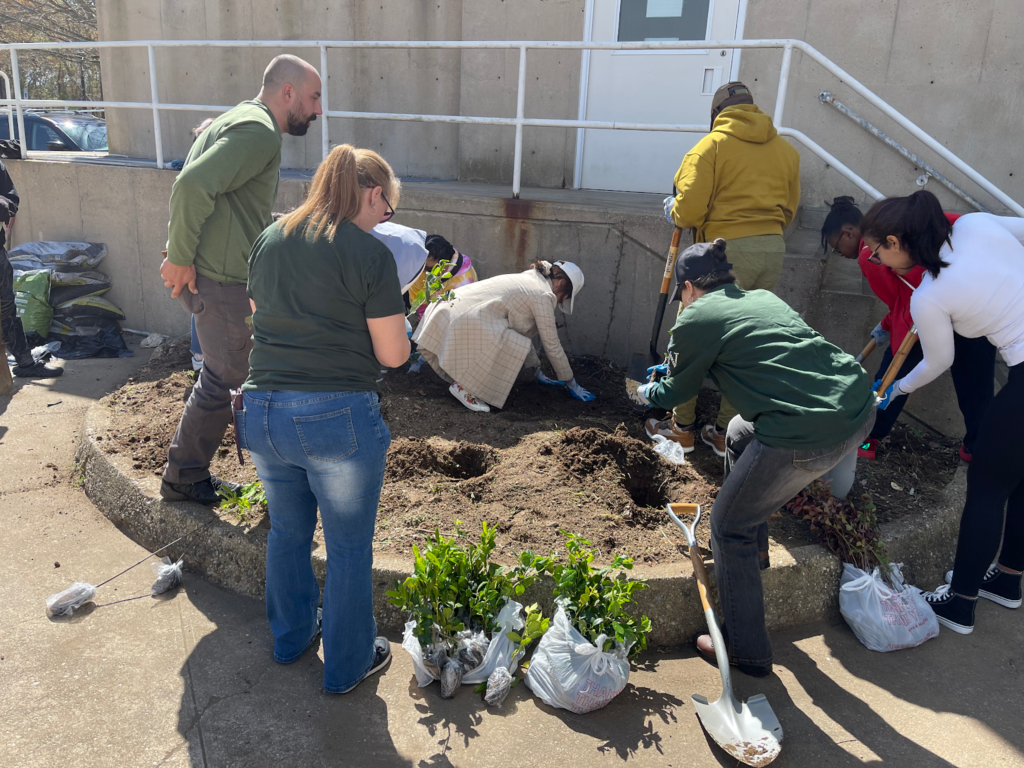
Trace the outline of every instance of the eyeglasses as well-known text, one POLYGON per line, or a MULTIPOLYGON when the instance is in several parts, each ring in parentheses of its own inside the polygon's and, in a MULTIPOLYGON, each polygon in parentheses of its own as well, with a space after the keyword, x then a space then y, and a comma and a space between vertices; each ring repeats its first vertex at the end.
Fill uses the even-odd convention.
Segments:
POLYGON ((834 246, 829 249, 827 253, 830 255, 836 255, 841 256, 843 255, 842 251, 837 247, 839 246, 834 246))
POLYGON ((878 265, 883 264, 878 253, 881 248, 883 244, 879 242, 879 244, 871 253, 867 258, 867 261, 873 264, 878 265))
POLYGON ((382 223, 388 221, 395 215, 395 211, 393 207, 387 199, 382 192, 381 197, 384 201, 388 209, 381 220, 382 223))

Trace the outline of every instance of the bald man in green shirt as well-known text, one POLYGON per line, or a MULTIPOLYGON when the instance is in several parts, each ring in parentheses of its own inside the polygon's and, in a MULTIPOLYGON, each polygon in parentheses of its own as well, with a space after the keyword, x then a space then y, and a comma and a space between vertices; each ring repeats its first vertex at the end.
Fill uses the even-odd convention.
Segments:
POLYGON ((169 450, 160 496, 171 501, 189 500, 212 506, 220 502, 220 489, 238 490, 238 485, 212 476, 208 466, 231 420, 230 390, 239 388, 248 375, 248 357, 252 346, 251 331, 246 321, 251 312, 246 291, 248 258, 253 242, 271 222, 271 211, 277 195, 283 132, 300 137, 321 113, 321 78, 314 67, 293 55, 277 56, 265 70, 260 94, 219 116, 196 140, 172 189, 167 253, 160 270, 165 285, 195 319, 197 333, 204 355, 204 367, 184 410, 169 450))

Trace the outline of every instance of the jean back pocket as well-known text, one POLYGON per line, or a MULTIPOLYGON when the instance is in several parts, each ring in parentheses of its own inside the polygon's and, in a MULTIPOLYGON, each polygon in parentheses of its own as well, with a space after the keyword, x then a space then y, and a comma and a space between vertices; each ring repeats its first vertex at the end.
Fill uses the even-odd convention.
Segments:
POLYGON ((332 412, 292 418, 303 450, 308 458, 315 461, 327 463, 337 463, 352 455, 358 449, 350 407, 332 412))

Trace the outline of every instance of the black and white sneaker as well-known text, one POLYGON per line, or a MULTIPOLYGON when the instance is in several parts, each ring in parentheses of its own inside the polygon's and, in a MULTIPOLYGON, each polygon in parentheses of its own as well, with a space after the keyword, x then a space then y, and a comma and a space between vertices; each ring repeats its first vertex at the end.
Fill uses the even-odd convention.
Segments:
MULTIPOLYGON (((1002 606, 1013 609, 1020 607, 1024 601, 1024 594, 1022 594, 1022 575, 1006 573, 998 568, 997 564, 993 563, 986 572, 979 590, 978 595, 1002 606)), ((951 584, 953 571, 948 571, 945 577, 946 583, 951 584)))
POLYGON ((343 694, 351 691, 360 683, 375 673, 387 666, 392 658, 390 643, 385 637, 377 637, 374 643, 374 657, 371 666, 364 676, 356 683, 349 688, 338 692, 343 694))
POLYGON ((923 592, 922 595, 934 611, 940 624, 960 634, 970 634, 974 628, 974 617, 977 598, 972 599, 964 597, 951 591, 948 584, 943 584, 932 592, 923 592))

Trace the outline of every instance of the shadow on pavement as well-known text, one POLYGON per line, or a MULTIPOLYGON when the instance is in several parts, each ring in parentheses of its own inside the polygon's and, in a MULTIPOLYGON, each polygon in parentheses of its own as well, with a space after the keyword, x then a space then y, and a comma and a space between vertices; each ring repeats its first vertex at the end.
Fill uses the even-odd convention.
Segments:
POLYGON ((203 637, 192 647, 180 672, 185 686, 179 711, 178 730, 188 741, 191 764, 196 768, 213 768, 217 766, 369 766, 373 768, 409 768, 410 763, 399 756, 389 733, 387 704, 376 692, 382 677, 376 675, 345 696, 327 694, 322 691, 323 665, 316 652, 317 644, 295 663, 286 666, 274 663, 262 603, 225 592, 194 578, 187 581, 188 603, 181 601, 182 629, 188 647, 199 634, 203 637), (208 622, 217 627, 208 632, 208 622))

